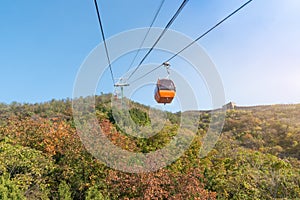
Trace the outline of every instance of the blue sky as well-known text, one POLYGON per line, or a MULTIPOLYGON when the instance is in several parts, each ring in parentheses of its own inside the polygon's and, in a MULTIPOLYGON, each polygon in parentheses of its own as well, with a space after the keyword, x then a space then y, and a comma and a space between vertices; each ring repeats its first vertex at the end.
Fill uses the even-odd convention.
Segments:
MULTIPOLYGON (((20 1, 2 0, 0 8, 0 102, 9 103, 13 101, 32 103, 72 97, 73 85, 80 66, 88 54, 102 41, 96 16, 93 0, 84 0, 20 1)), ((240 105, 250 105, 284 103, 300 103, 300 83, 299 79, 300 69, 300 11, 300 0, 254 0, 251 4, 204 38, 198 42, 206 51, 215 64, 223 82, 226 97, 226 101, 233 101, 240 105)), ((127 30, 149 26, 160 0, 98 0, 106 36, 106 38, 127 30)), ((195 38, 246 1, 235 0, 202 0, 190 0, 171 28, 193 38, 195 38)), ((181 3, 179 0, 167 0, 154 26, 163 28, 181 3)), ((108 76, 106 84, 111 84, 108 76)), ((113 71, 118 75, 118 68, 113 71)), ((152 63, 151 56, 147 62, 152 63)))

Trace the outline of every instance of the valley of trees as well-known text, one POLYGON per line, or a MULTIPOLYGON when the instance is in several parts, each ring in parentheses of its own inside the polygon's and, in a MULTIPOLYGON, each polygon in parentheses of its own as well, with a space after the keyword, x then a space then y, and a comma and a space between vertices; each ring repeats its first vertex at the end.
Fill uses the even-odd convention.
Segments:
MULTIPOLYGON (((84 147, 76 131, 72 111, 72 103, 70 99, 31 104, 22 104, 14 102, 9 105, 0 103, 0 199, 57 199, 62 200, 79 199, 94 200, 109 199, 237 199, 300 199, 300 105, 283 105, 261 106, 249 108, 237 108, 233 110, 227 110, 225 123, 222 134, 213 150, 205 157, 199 158, 198 154, 202 144, 201 140, 208 128, 211 117, 209 112, 200 111, 200 117, 197 121, 198 127, 197 134, 188 150, 180 158, 170 165, 155 172, 134 174, 121 172, 107 167, 91 155, 84 147)), ((117 126, 113 115, 110 101, 112 95, 107 94, 96 97, 96 114, 98 122, 108 138, 116 145, 129 151, 145 153, 163 148, 174 136, 180 120, 181 113, 165 113, 167 122, 161 131, 148 139, 138 138, 125 134, 123 130, 117 126)), ((149 108, 140 104, 131 102, 130 116, 133 122, 142 126, 148 126, 152 123, 147 112, 149 108)))

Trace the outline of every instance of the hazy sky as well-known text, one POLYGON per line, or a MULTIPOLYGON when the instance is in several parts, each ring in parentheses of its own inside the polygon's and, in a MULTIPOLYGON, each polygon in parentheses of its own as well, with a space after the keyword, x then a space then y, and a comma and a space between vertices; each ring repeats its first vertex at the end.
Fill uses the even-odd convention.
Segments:
MULTIPOLYGON (((87 55, 102 41, 96 16, 93 0, 58 0, 44 1, 36 0, 22 1, 2 0, 0 7, 0 102, 9 103, 13 101, 24 102, 40 102, 54 99, 60 99, 72 96, 73 86, 77 72, 87 55)), ((240 105, 248 105, 286 103, 300 103, 300 4, 300 0, 254 0, 252 3, 208 35, 199 42, 213 61, 222 79, 225 91, 226 101, 233 101, 240 105)), ((127 30, 148 26, 161 0, 98 0, 105 31, 107 38, 127 30)), ((193 38, 197 37, 221 19, 245 2, 236 0, 190 0, 171 28, 193 38)), ((181 3, 179 0, 166 0, 155 26, 163 28, 181 3)), ((113 70, 118 76, 118 68, 113 70)), ((154 62, 149 58, 146 63, 154 62)), ((106 84, 112 84, 109 80, 106 84)))

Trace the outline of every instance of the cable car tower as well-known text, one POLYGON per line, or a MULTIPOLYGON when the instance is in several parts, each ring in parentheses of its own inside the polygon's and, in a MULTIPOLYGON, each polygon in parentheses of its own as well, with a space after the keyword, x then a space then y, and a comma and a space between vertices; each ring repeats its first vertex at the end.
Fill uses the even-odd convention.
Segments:
MULTIPOLYGON (((129 84, 122 78, 120 78, 114 85, 115 88, 120 88, 121 90, 121 105, 123 106, 124 89, 124 87, 129 86, 129 84)), ((117 97, 118 99, 118 94, 117 97)))

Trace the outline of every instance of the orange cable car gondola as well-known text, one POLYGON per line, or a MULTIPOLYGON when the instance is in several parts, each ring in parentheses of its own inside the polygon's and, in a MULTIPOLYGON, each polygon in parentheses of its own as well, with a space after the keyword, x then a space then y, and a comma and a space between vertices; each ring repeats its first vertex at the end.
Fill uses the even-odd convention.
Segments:
POLYGON ((171 80, 166 78, 164 79, 158 79, 156 86, 155 93, 155 99, 157 102, 158 103, 162 103, 166 104, 167 103, 171 103, 176 94, 176 88, 174 82, 171 80))

